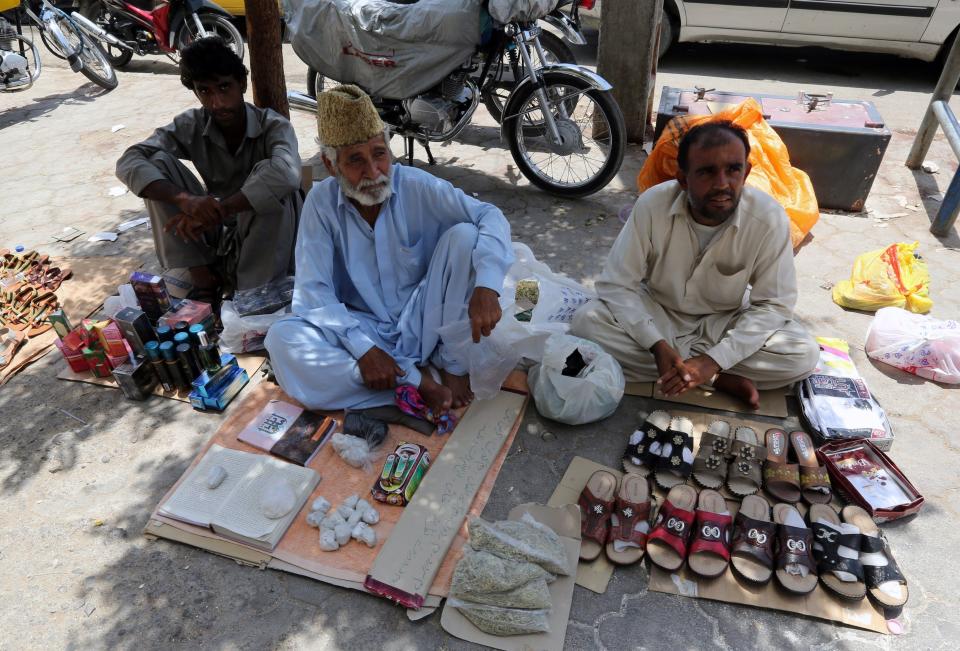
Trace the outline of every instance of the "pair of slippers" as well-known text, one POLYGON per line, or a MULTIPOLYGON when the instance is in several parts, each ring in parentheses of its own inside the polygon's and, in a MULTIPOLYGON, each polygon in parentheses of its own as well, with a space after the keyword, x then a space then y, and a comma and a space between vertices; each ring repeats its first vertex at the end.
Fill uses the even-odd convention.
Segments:
POLYGON ((744 426, 737 427, 732 433, 729 423, 718 420, 711 423, 702 435, 696 458, 693 463, 692 474, 695 481, 704 488, 718 490, 725 484, 734 495, 742 498, 758 492, 762 481, 761 465, 767 454, 766 449, 760 444, 756 433, 752 428, 744 426))
POLYGON ((732 520, 725 501, 721 494, 711 488, 698 492, 690 485, 677 485, 670 490, 658 513, 648 540, 648 554, 653 564, 667 571, 676 571, 686 562, 691 571, 704 578, 714 578, 724 574, 731 558, 730 547, 732 520))
POLYGON ((646 478, 634 473, 626 473, 619 482, 616 476, 606 470, 600 470, 591 475, 578 500, 581 516, 581 537, 580 560, 593 561, 603 552, 611 562, 620 565, 634 564, 643 558, 647 544, 651 503, 649 486, 646 478))
POLYGON ((623 456, 623 467, 629 473, 635 473, 645 477, 652 475, 658 486, 666 490, 685 482, 693 469, 693 422, 684 417, 672 418, 667 411, 658 410, 651 413, 640 428, 635 431, 631 436, 623 456))
POLYGON ((779 429, 769 429, 765 435, 767 453, 763 471, 765 491, 781 502, 796 503, 802 499, 809 504, 828 504, 832 499, 832 488, 826 467, 820 464, 816 456, 815 448, 809 435, 802 431, 794 431, 789 434, 779 429), (797 462, 788 462, 788 455, 791 449, 797 462))

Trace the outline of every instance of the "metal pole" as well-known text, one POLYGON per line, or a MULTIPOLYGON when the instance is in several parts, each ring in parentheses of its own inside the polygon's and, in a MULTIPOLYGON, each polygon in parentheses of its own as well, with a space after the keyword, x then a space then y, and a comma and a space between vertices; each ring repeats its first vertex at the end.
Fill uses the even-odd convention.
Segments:
POLYGON ((949 102, 960 78, 960 38, 955 38, 944 64, 944 67, 932 96, 924 117, 906 161, 906 166, 912 169, 918 169, 922 164, 932 142, 938 126, 938 122, 932 108, 933 103, 938 101, 949 102))

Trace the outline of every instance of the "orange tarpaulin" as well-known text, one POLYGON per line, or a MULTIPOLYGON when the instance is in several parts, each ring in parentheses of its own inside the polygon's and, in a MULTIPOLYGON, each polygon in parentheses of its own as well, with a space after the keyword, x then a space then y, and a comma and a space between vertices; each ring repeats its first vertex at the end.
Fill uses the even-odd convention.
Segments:
POLYGON ((729 121, 745 129, 752 147, 749 158, 752 168, 746 183, 771 195, 782 205, 791 221, 791 237, 794 248, 800 243, 819 218, 819 210, 812 184, 806 173, 791 166, 787 149, 781 139, 763 118, 761 108, 757 101, 751 98, 736 106, 711 115, 679 116, 670 120, 638 175, 637 181, 640 192, 660 183, 675 179, 678 171, 677 156, 680 139, 689 129, 698 124, 714 121, 729 121))

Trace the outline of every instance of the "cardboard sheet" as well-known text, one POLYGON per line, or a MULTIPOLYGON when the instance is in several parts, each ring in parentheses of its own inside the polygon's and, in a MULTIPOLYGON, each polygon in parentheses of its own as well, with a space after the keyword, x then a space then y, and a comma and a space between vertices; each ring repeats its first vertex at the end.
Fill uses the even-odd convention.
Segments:
MULTIPOLYGON (((619 481, 623 474, 623 470, 606 467, 583 457, 577 456, 572 460, 560 482, 549 499, 548 506, 553 507, 562 507, 566 505, 577 505, 579 496, 591 475, 598 470, 606 470, 615 475, 619 481)), ((580 561, 577 568, 576 579, 576 584, 594 592, 603 594, 606 590, 615 567, 602 552, 598 558, 590 562, 580 561)))
MULTIPOLYGON (((61 369, 56 378, 63 380, 87 383, 117 389, 117 385, 112 377, 101 378, 94 376, 88 372, 74 372, 64 360, 61 369)), ((266 356, 250 353, 236 356, 239 366, 246 370, 252 384, 256 375, 266 360, 266 356)), ((154 395, 179 401, 189 403, 189 391, 179 390, 166 392, 158 382, 153 392, 154 395)), ((249 385, 241 389, 241 394, 248 389, 249 385)))
MULTIPOLYGON (((732 397, 720 392, 695 388, 679 396, 669 397, 662 394, 653 382, 626 383, 625 394, 636 396, 656 399, 661 401, 698 406, 706 408, 737 413, 743 413, 747 408, 745 404, 732 397)), ((789 388, 773 390, 760 391, 760 408, 751 414, 780 418, 788 417, 786 398, 789 388)))
POLYGON ((428 472, 377 556, 367 578, 368 587, 377 592, 387 589, 391 595, 402 595, 399 602, 412 607, 419 607, 449 547, 463 523, 475 495, 503 446, 513 425, 522 414, 527 396, 502 391, 490 400, 474 402, 457 425, 439 455, 434 457, 428 472))
POLYGON ((580 519, 578 507, 574 505, 552 508, 534 504, 524 504, 513 508, 508 515, 508 520, 519 520, 525 512, 552 529, 561 537, 568 557, 570 576, 559 577, 549 585, 552 606, 549 619, 550 631, 545 633, 511 636, 494 636, 479 630, 454 607, 445 604, 440 621, 442 628, 450 634, 467 641, 506 651, 559 651, 563 648, 572 602, 575 580, 573 575, 579 554, 580 542, 580 519))
MULTIPOLYGON (((353 541, 336 552, 322 552, 318 545, 318 531, 305 523, 307 507, 300 513, 263 566, 290 571, 292 566, 298 568, 296 573, 318 580, 360 589, 381 547, 404 509, 370 501, 380 510, 381 522, 374 527, 379 543, 372 549, 353 541)), ((369 493, 386 457, 402 441, 416 442, 428 448, 434 458, 446 442, 447 437, 427 437, 403 427, 391 425, 387 439, 376 451, 376 457, 369 471, 353 469, 342 461, 329 445, 325 445, 310 464, 323 478, 307 503, 322 495, 335 506, 355 492, 370 500, 369 493)), ((256 453, 263 452, 237 440, 237 435, 270 399, 278 399, 298 404, 273 383, 263 383, 251 389, 198 454, 191 465, 195 465, 209 446, 215 444, 256 453)), ((144 530, 145 535, 172 539, 236 558, 242 558, 235 548, 242 547, 245 554, 262 552, 218 537, 211 531, 159 516, 155 510, 144 530)), ((522 419, 522 409, 469 508, 468 515, 479 515, 486 503, 522 419)), ((466 536, 465 524, 459 530, 429 590, 430 595, 441 597, 447 594, 453 570, 466 536)), ((525 373, 513 373, 503 386, 522 393, 527 391, 525 373)), ((183 475, 162 500, 161 505, 183 479, 183 475)), ((342 411, 329 413, 342 421, 342 411)), ((431 604, 428 596, 424 608, 431 604)))
MULTIPOLYGON (((72 269, 73 277, 64 282, 56 292, 60 303, 74 325, 89 316, 101 306, 104 298, 115 293, 117 287, 127 281, 131 272, 141 267, 142 263, 137 258, 111 256, 101 257, 67 258, 56 258, 51 261, 52 265, 72 269)), ((29 340, 20 348, 11 364, 0 370, 0 387, 11 377, 30 364, 39 359, 50 350, 56 337, 55 332, 51 329, 45 333, 29 340)))

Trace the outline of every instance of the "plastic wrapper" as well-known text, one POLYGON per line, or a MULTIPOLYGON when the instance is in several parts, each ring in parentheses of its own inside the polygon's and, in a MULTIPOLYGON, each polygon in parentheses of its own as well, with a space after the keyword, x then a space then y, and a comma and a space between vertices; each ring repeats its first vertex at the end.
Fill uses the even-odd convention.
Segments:
POLYGON ((834 302, 843 307, 872 312, 884 307, 899 307, 920 314, 929 312, 933 304, 929 297, 930 276, 926 264, 916 252, 919 242, 911 244, 896 243, 884 248, 862 254, 856 258, 850 278, 839 282, 833 287, 832 294, 834 302))
POLYGON ((500 23, 519 22, 530 22, 535 21, 549 14, 558 5, 558 0, 490 0, 488 9, 492 17, 500 23))
POLYGON ((549 632, 549 609, 521 609, 505 608, 462 601, 458 599, 450 598, 447 603, 459 610, 463 615, 480 630, 492 635, 502 636, 549 632))
POLYGON ((278 281, 273 282, 254 288, 236 291, 233 298, 233 304, 238 314, 242 317, 270 314, 282 310, 292 302, 294 286, 294 277, 290 276, 278 281))
POLYGON ((960 322, 953 320, 945 321, 911 313, 899 308, 889 307, 878 310, 869 328, 865 346, 866 353, 870 358, 933 381, 952 384, 960 384, 960 322))
POLYGON ((625 388, 625 380, 619 362, 595 343, 569 335, 553 335, 546 341, 542 363, 532 368, 528 378, 534 400, 539 413, 554 420, 571 425, 579 425, 596 421, 608 417, 615 411, 623 396, 625 388), (586 365, 573 377, 564 373, 570 359, 577 351, 586 365))
POLYGON ((490 523, 480 518, 473 518, 468 525, 470 546, 477 551, 485 551, 504 559, 529 562, 538 565, 550 573, 558 575, 569 575, 568 560, 563 544, 558 535, 548 527, 538 522, 527 513, 521 520, 490 523))
POLYGON ((549 606, 549 592, 544 603, 538 603, 536 592, 540 586, 521 590, 532 583, 542 583, 545 590, 548 579, 553 579, 552 575, 540 566, 530 562, 505 559, 485 551, 477 551, 467 547, 464 555, 458 563, 454 571, 450 588, 450 596, 481 603, 511 607, 540 608, 549 606))
POLYGON ((219 340, 219 346, 222 351, 237 354, 264 350, 264 340, 269 329, 272 325, 289 314, 289 308, 285 307, 272 314, 264 314, 253 316, 241 316, 235 307, 233 301, 224 301, 221 308, 221 320, 223 327, 219 340))

